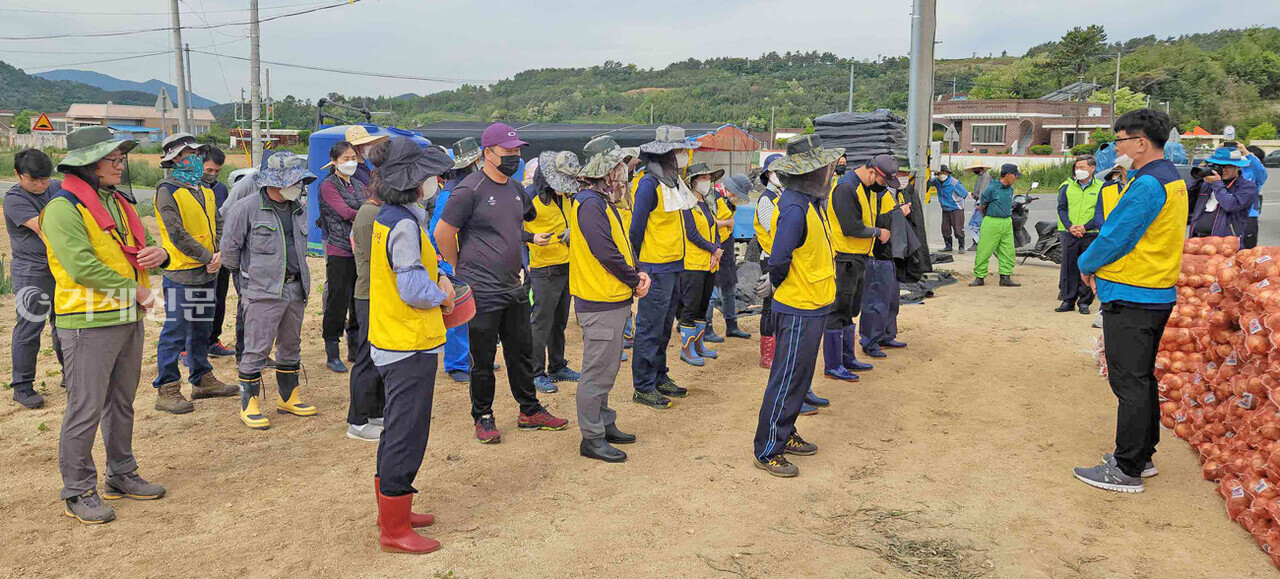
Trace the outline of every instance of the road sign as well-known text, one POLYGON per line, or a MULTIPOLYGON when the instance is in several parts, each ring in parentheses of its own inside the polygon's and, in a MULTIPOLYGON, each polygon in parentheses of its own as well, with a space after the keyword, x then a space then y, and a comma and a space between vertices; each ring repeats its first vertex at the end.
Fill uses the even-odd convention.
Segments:
POLYGON ((32 131, 50 132, 55 131, 55 128, 45 113, 41 113, 37 121, 31 128, 32 131))

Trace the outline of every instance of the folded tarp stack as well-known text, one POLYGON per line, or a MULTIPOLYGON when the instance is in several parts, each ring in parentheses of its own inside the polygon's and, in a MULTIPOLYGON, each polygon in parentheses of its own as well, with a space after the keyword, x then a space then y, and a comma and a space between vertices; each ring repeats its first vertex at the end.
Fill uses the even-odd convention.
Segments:
POLYGON ((838 112, 819 116, 814 121, 815 132, 821 136, 824 146, 845 148, 847 161, 851 167, 864 162, 875 155, 887 153, 906 157, 907 148, 906 121, 886 109, 880 109, 873 112, 865 113, 838 112))

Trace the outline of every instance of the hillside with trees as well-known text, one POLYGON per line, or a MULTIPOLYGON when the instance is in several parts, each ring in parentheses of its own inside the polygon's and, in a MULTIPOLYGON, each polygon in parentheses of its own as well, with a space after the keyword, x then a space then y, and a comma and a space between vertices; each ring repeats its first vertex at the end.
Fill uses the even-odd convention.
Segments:
POLYGON ((68 81, 54 81, 32 76, 4 62, 0 62, 0 109, 21 110, 30 110, 49 113, 65 111, 71 103, 104 103, 110 101, 118 104, 141 105, 150 105, 156 102, 156 96, 136 91, 106 91, 83 83, 68 81))

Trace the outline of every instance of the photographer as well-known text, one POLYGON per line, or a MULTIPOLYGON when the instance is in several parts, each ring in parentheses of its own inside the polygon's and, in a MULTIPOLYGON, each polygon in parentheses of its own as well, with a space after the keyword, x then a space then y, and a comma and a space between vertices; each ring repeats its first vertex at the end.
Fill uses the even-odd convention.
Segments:
POLYGON ((1242 176, 1242 170, 1250 164, 1237 149, 1220 146, 1206 162, 1206 167, 1195 175, 1202 181, 1197 188, 1198 196, 1190 222, 1192 237, 1215 236, 1240 236, 1243 248, 1253 247, 1246 237, 1249 232, 1249 212, 1258 200, 1258 188, 1256 183, 1242 176))

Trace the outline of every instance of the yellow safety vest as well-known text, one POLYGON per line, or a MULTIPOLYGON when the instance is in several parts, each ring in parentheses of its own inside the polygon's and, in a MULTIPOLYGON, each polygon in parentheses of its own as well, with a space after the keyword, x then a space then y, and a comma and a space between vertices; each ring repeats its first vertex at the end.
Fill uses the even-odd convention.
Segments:
MULTIPOLYGON (((805 242, 794 250, 786 279, 780 284, 773 296, 773 300, 790 307, 802 310, 818 310, 834 303, 836 290, 835 275, 835 253, 832 246, 830 229, 813 204, 809 204, 806 216, 807 232, 805 242)), ((779 211, 774 214, 773 223, 776 232, 779 211)))
MULTIPOLYGON (((831 244, 834 250, 838 253, 858 255, 870 255, 876 238, 858 238, 845 236, 834 210, 834 200, 830 195, 824 202, 825 206, 826 220, 830 226, 831 244)), ((859 182, 854 193, 857 197, 861 208, 861 221, 868 226, 874 226, 875 218, 880 212, 878 199, 872 195, 859 182), (873 200, 878 202, 873 205, 873 200)))
MULTIPOLYGON (((711 261, 712 253, 703 250, 681 233, 684 238, 685 253, 684 264, 684 270, 709 272, 711 268, 711 261)), ((690 211, 696 231, 706 240, 717 246, 719 245, 719 238, 711 218, 704 209, 705 205, 700 203, 690 211)))
POLYGON ((684 240, 683 211, 666 211, 663 199, 663 192, 666 187, 655 179, 657 185, 656 196, 656 205, 649 214, 645 229, 644 239, 639 255, 639 261, 651 264, 663 264, 685 260, 685 244, 679 240, 684 240))
POLYGON ((758 217, 753 219, 753 228, 757 240, 765 254, 772 253, 772 248, 777 215, 776 204, 779 197, 774 193, 768 190, 757 199, 757 211, 761 202, 767 202, 774 205, 774 209, 770 219, 771 223, 767 230, 760 222, 758 217))
POLYGON ((446 331, 440 307, 421 309, 410 306, 400 298, 397 287, 397 275, 391 266, 387 243, 389 234, 400 221, 410 220, 420 232, 421 263, 433 281, 439 281, 437 256, 429 238, 410 210, 399 205, 383 205, 375 221, 372 237, 370 264, 370 306, 368 339, 373 346, 385 351, 408 352, 432 350, 444 344, 446 331))
MULTIPOLYGON (((1166 193, 1165 203, 1155 219, 1135 246, 1129 253, 1110 263, 1101 267, 1096 273, 1098 277, 1105 280, 1137 287, 1156 289, 1173 288, 1181 270, 1182 249, 1188 215, 1188 194, 1185 183, 1174 170, 1164 171, 1156 170, 1149 174, 1160 182, 1166 193)), ((1101 192, 1104 220, 1115 208, 1137 177, 1135 177, 1121 190, 1115 185, 1104 187, 1101 192)))
MULTIPOLYGON (((540 194, 531 199, 536 212, 535 220, 524 222, 524 229, 531 234, 550 233, 551 235, 548 245, 540 246, 535 243, 529 243, 529 267, 538 268, 569 263, 569 247, 560 239, 560 234, 570 227, 562 205, 554 202, 548 203, 543 203, 540 194)), ((573 204, 572 199, 562 199, 563 203, 573 204)))
MULTIPOLYGON (((632 289, 609 272, 592 254, 578 225, 581 203, 574 202, 569 214, 570 227, 569 262, 569 290, 571 295, 587 301, 607 303, 616 303, 629 300, 633 294, 632 289)), ((611 238, 629 266, 635 267, 635 260, 622 213, 595 191, 584 191, 584 193, 600 197, 606 204, 606 218, 609 222, 611 238)))
MULTIPOLYGON (((53 303, 53 310, 56 315, 97 314, 119 311, 136 307, 136 294, 122 290, 101 290, 78 284, 68 273, 48 246, 46 252, 51 272, 55 279, 56 287, 53 303)), ((100 228, 89 211, 76 196, 68 191, 60 195, 70 201, 80 214, 96 257, 110 269, 123 277, 133 279, 142 287, 150 288, 148 272, 144 270, 134 268, 117 242, 117 238, 100 228)), ((103 202, 116 204, 117 232, 120 240, 131 240, 132 236, 124 208, 112 197, 103 202)))
MULTIPOLYGON (((213 191, 201 185, 200 189, 203 199, 203 205, 197 201, 194 193, 187 188, 178 188, 172 193, 180 214, 183 229, 203 247, 210 252, 217 252, 215 244, 217 234, 216 219, 216 201, 213 191)), ((173 243, 161 213, 157 211, 155 215, 159 229, 161 245, 169 254, 170 260, 165 269, 171 271, 185 270, 204 267, 205 264, 181 251, 173 243)))
MULTIPOLYGON (((716 220, 721 221, 734 219, 734 212, 730 208, 726 200, 722 197, 716 198, 715 216, 716 220)), ((730 225, 728 226, 717 226, 719 237, 722 241, 730 239, 733 233, 734 226, 730 225)))

